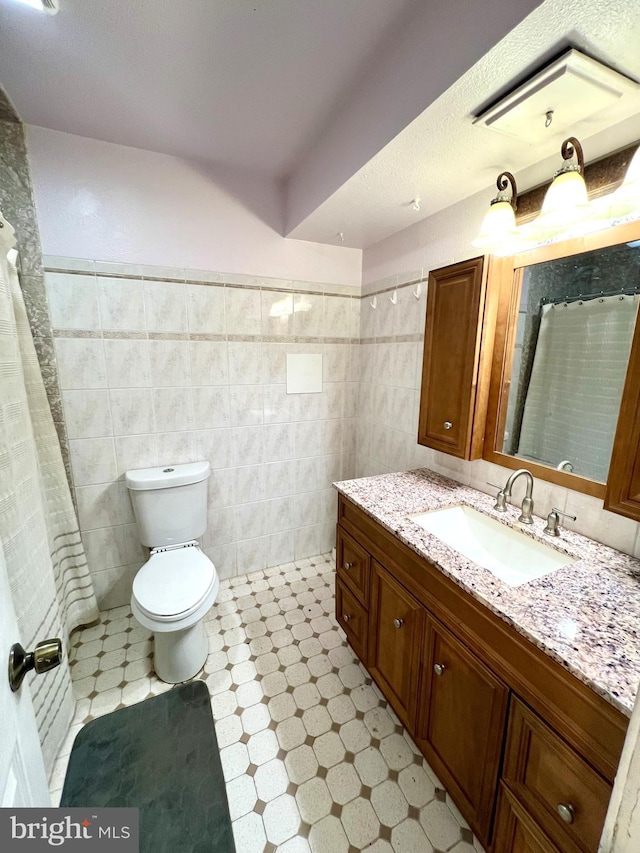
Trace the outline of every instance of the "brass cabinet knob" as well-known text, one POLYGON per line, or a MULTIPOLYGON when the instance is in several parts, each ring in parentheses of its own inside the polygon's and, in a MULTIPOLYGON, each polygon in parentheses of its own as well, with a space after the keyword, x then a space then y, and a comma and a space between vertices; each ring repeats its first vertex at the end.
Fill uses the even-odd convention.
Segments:
POLYGON ((20 687, 25 676, 29 671, 34 670, 38 674, 46 672, 58 666, 62 659, 62 641, 55 637, 38 643, 33 652, 26 652, 20 643, 14 644, 11 648, 9 657, 8 672, 9 681, 12 692, 16 692, 20 687))
POLYGON ((347 622, 351 619, 351 615, 344 613, 343 614, 343 619, 346 623, 347 622))
POLYGON ((434 671, 436 675, 440 676, 444 673, 446 668, 445 665, 439 663, 435 663, 434 666, 434 671))
POLYGON ((348 571, 352 569, 353 567, 353 563, 351 562, 345 562, 344 565, 344 569, 348 571))
POLYGON ((404 620, 397 618, 393 619, 393 623, 396 628, 396 629, 400 629, 403 625, 404 624, 404 620))
POLYGON ((570 804, 566 803, 559 803, 556 808, 558 814, 563 821, 568 824, 573 824, 575 816, 575 812, 574 807, 570 804))
POLYGON ((452 429, 453 424, 449 421, 445 421, 443 425, 445 430, 449 430, 452 429))

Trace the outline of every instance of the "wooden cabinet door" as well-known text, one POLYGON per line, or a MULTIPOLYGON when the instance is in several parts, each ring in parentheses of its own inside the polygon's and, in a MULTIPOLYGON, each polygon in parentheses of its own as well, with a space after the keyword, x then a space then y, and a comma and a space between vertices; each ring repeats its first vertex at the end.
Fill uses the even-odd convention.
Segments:
POLYGON ((604 508, 640 522, 640 322, 637 321, 631 350, 614 443, 605 496, 604 508))
POLYGON ((485 290, 484 261, 482 257, 434 271, 429 277, 418 438, 418 443, 464 459, 476 458, 480 455, 484 424, 473 425, 477 388, 485 290), (478 435, 478 441, 472 442, 473 435, 478 435))
POLYGON ((496 829, 493 849, 494 853, 560 853, 559 849, 543 833, 528 814, 508 792, 501 784, 496 821, 496 829))
POLYGON ((503 783, 551 839, 566 853, 597 853, 612 787, 579 755, 521 701, 514 697, 511 701, 508 736, 502 775, 503 783))
POLYGON ((433 618, 427 620, 426 645, 420 702, 421 714, 416 741, 452 795, 461 811, 484 844, 489 840, 505 726, 508 698, 508 688, 465 645, 433 618))
POLYGON ((425 612, 420 604, 377 562, 373 561, 372 588, 372 603, 370 613, 369 669, 397 714, 410 731, 414 730, 419 670, 419 659, 423 620, 425 612))

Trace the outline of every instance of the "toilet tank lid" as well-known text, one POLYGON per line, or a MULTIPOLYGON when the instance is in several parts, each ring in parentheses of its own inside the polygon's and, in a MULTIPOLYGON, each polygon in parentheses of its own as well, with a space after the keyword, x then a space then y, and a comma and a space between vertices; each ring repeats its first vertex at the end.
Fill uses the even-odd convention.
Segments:
POLYGON ((127 487, 131 490, 157 490, 198 483, 208 478, 210 474, 210 465, 208 461, 197 462, 159 467, 130 470, 126 472, 125 479, 127 487))

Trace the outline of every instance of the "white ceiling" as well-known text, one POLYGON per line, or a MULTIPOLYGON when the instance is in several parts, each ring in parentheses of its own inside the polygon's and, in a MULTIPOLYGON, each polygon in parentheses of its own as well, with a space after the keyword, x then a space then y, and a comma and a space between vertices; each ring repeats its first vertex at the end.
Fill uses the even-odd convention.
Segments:
MULTIPOLYGON (((53 18, 34 11, 14 0, 0 0, 0 79, 24 122, 126 145, 268 174, 296 186, 311 212, 288 236, 335 244, 341 231, 347 246, 364 248, 490 185, 504 167, 519 173, 557 151, 563 136, 552 127, 546 142, 532 147, 472 124, 472 115, 569 43, 640 80, 640 20, 636 0, 548 0, 535 8, 539 0, 429 0, 99 0, 60 0, 61 12, 53 18), (404 46, 413 28, 413 53, 405 57, 404 46), (399 83, 398 68, 406 60, 404 84, 399 83), (411 200, 420 196, 420 211, 414 211, 411 200)), ((640 96, 633 95, 572 129, 584 141, 587 160, 640 138, 640 96)))
MULTIPOLYGON (((296 238, 338 244, 338 232, 343 232, 345 245, 364 248, 430 215, 494 184, 497 175, 505 168, 517 174, 549 156, 559 152, 561 141, 570 133, 555 130, 552 123, 546 142, 531 146, 473 124, 473 116, 489 102, 535 70, 541 62, 571 45, 640 81, 640 19, 637 0, 546 0, 417 118, 288 235, 296 238), (420 212, 414 210, 411 201, 420 196, 420 212)), ((582 140, 587 162, 640 139, 640 94, 624 96, 617 104, 572 127, 571 132, 582 140)), ((524 174, 521 189, 529 188, 532 174, 536 184, 552 175, 538 175, 534 170, 524 174)))
POLYGON ((0 80, 25 123, 155 151, 245 168, 279 176, 288 171, 364 63, 394 31, 412 0, 134 0, 60 0, 60 12, 52 18, 12 0, 0 0, 0 80))

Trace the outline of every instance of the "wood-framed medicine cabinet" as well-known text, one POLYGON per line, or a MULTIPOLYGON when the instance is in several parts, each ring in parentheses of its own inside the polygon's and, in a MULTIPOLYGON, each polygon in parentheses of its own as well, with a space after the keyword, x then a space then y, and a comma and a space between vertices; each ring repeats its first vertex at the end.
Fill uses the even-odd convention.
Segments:
POLYGON ((640 521, 640 430, 637 417, 640 413, 640 325, 636 321, 640 287, 640 225, 639 221, 505 258, 488 285, 497 291, 497 310, 483 452, 483 459, 511 469, 527 467, 535 477, 606 500, 604 507, 640 521))
POLYGON ((606 509, 640 521, 640 323, 636 322, 640 287, 640 221, 536 249, 508 258, 479 258, 432 272, 429 283, 418 442, 462 459, 483 459, 510 469, 526 467, 538 478, 605 500, 606 509), (454 435, 443 412, 443 402, 456 408, 463 427, 454 435))

